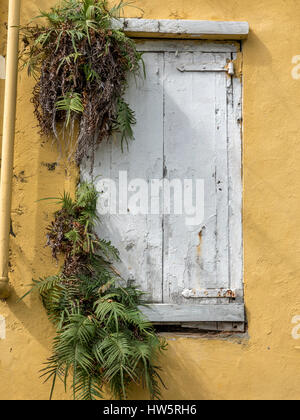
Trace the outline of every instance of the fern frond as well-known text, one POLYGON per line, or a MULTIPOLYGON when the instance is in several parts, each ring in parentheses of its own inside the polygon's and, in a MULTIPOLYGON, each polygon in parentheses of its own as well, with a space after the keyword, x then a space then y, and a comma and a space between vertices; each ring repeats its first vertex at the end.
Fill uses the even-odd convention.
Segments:
POLYGON ((98 194, 93 184, 85 182, 78 186, 74 201, 68 193, 64 193, 58 200, 62 208, 54 213, 55 219, 48 229, 48 244, 54 252, 54 257, 58 253, 65 253, 64 267, 59 275, 33 281, 32 288, 24 297, 33 290, 37 290, 40 294, 49 318, 56 325, 57 333, 53 343, 53 355, 49 358, 41 372, 45 382, 51 382, 50 398, 52 398, 57 379, 63 381, 66 390, 69 376, 73 378, 71 386, 74 399, 87 400, 103 398, 103 386, 108 385, 113 398, 126 399, 128 386, 133 383, 142 385, 149 390, 151 398, 160 398, 160 389, 163 383, 157 361, 161 351, 165 350, 166 344, 156 335, 152 326, 140 311, 144 294, 132 281, 123 287, 123 281, 109 260, 119 260, 119 252, 110 242, 99 238, 94 231, 94 225, 97 218, 97 206, 98 194))
POLYGON ((111 242, 103 239, 97 239, 95 242, 97 245, 99 249, 99 252, 107 258, 109 259, 113 259, 117 261, 119 261, 119 253, 118 249, 111 244, 111 242))
POLYGON ((121 134, 121 145, 122 151, 124 150, 123 146, 125 141, 128 149, 128 142, 134 138, 132 126, 136 124, 136 120, 134 111, 130 107, 123 99, 119 99, 117 105, 117 114, 113 129, 121 134))
POLYGON ((100 323, 104 323, 109 327, 111 323, 114 323, 115 331, 119 330, 120 321, 126 321, 127 314, 125 306, 111 299, 112 295, 108 297, 102 298, 95 302, 94 306, 94 310, 96 315, 100 322, 100 323))
POLYGON ((23 295, 18 301, 22 300, 28 295, 34 291, 37 290, 42 296, 46 293, 48 293, 52 290, 57 287, 57 285, 61 283, 61 277, 59 276, 50 276, 44 279, 40 278, 39 280, 34 280, 33 278, 33 283, 31 286, 30 290, 23 295))
POLYGON ((56 109, 59 111, 65 111, 66 113, 66 126, 68 126, 71 118, 72 112, 78 114, 83 113, 84 109, 84 107, 82 103, 81 96, 79 93, 73 92, 67 92, 65 95, 60 97, 56 103, 56 109))
POLYGON ((75 389, 75 395, 77 400, 95 400, 103 398, 103 392, 101 384, 102 384, 102 378, 100 373, 92 375, 92 374, 87 375, 84 371, 79 370, 77 373, 75 384, 74 383, 75 389))

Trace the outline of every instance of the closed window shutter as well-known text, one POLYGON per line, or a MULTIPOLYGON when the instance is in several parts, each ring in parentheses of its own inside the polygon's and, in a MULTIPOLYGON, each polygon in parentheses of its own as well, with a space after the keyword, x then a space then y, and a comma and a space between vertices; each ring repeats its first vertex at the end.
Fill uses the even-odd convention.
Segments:
MULTIPOLYGON (((147 294, 151 305, 143 310, 152 322, 160 323, 209 322, 244 322, 242 270, 241 172, 241 80, 230 76, 231 63, 235 56, 235 46, 231 44, 217 44, 194 41, 149 41, 138 41, 138 48, 143 51, 147 77, 143 79, 130 80, 127 99, 136 114, 135 139, 123 153, 116 141, 101 144, 96 154, 94 176, 100 175, 98 188, 102 189, 101 178, 113 179, 124 195, 125 184, 120 186, 120 171, 128 181, 129 202, 117 195, 121 203, 116 214, 103 215, 99 233, 111 241, 120 249, 122 263, 117 267, 125 279, 134 279, 147 294), (145 183, 157 193, 149 195, 144 214, 133 214, 134 205, 139 201, 138 178, 142 189, 145 183), (196 203, 196 190, 204 202, 203 215, 198 202, 199 211, 195 214, 190 213, 196 203), (194 191, 192 203, 185 201, 191 189, 194 191), (163 179, 168 181, 160 184, 160 190, 155 189, 163 179)), ((82 165, 83 174, 89 171, 82 165)))

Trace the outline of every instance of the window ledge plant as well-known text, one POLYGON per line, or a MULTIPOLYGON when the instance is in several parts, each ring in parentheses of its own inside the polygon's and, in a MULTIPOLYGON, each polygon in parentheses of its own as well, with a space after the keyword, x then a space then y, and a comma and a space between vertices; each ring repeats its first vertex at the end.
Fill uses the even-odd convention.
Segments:
MULTIPOLYGON (((38 289, 49 317, 56 327, 56 336, 53 343, 53 353, 42 372, 44 379, 52 382, 50 397, 51 399, 57 379, 61 379, 67 389, 68 377, 72 376, 72 390, 75 399, 94 399, 103 398, 105 389, 109 389, 112 397, 125 400, 128 396, 128 387, 134 383, 148 388, 151 399, 159 398, 162 381, 157 360, 160 352, 166 348, 166 342, 156 335, 153 327, 143 315, 139 307, 143 304, 143 293, 134 285, 125 283, 113 266, 113 260, 120 258, 117 250, 108 242, 99 238, 94 231, 98 218, 96 211, 98 196, 93 184, 83 182, 78 186, 74 201, 66 192, 59 201, 61 208, 54 214, 54 220, 48 228, 47 244, 52 250, 53 258, 64 255, 64 264, 58 275, 36 280, 28 293, 38 289)), ((65 141, 64 149, 69 149, 71 156, 79 165, 84 157, 93 157, 97 145, 115 131, 120 133, 121 145, 133 137, 132 126, 135 122, 134 113, 124 99, 128 72, 136 74, 140 71, 141 54, 136 51, 135 44, 122 31, 111 28, 112 19, 118 18, 123 7, 129 4, 122 1, 109 9, 106 0, 65 0, 48 12, 42 12, 40 17, 46 19, 46 25, 31 24, 22 29, 24 47, 20 57, 29 74, 36 78, 32 101, 42 134, 54 138, 60 143, 65 141), (75 151, 72 153, 72 141, 76 132, 75 151)))
POLYGON ((48 12, 43 12, 37 17, 46 20, 45 24, 29 24, 22 29, 24 47, 20 55, 21 64, 36 80, 33 92, 34 111, 40 127, 41 134, 54 138, 59 142, 67 140, 67 147, 72 150, 71 140, 76 131, 75 149, 70 155, 79 164, 85 156, 93 157, 97 145, 102 141, 109 138, 113 132, 119 132, 122 144, 133 137, 132 126, 135 122, 134 113, 124 99, 128 73, 139 74, 142 62, 142 54, 136 50, 135 43, 120 30, 112 28, 112 21, 119 18, 124 7, 134 3, 121 1, 109 9, 107 0, 63 0, 58 6, 54 7, 48 12))
POLYGON ((99 238, 93 230, 98 219, 96 207, 99 193, 95 189, 93 184, 82 182, 77 189, 75 201, 66 192, 59 201, 62 208, 55 213, 54 220, 48 228, 47 244, 52 250, 53 257, 57 259, 60 254, 64 254, 64 266, 58 275, 36 280, 24 297, 34 290, 38 290, 49 317, 56 327, 57 332, 53 344, 53 353, 42 370, 42 376, 52 381, 50 398, 51 399, 57 378, 61 379, 67 388, 69 373, 73 375, 72 387, 74 399, 94 399, 103 398, 103 389, 108 388, 115 399, 126 399, 128 395, 128 387, 134 383, 148 389, 151 399, 158 399, 160 395, 160 387, 163 383, 157 361, 159 354, 166 349, 165 340, 157 336, 152 326, 141 312, 140 307, 144 305, 143 294, 135 285, 125 283, 113 266, 112 261, 119 258, 118 250, 108 242, 99 238))

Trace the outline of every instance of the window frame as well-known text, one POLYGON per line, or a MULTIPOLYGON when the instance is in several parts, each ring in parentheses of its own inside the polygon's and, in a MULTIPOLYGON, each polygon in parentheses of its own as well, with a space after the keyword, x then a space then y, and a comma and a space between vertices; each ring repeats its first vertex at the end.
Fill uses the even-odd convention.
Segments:
MULTIPOLYGON (((224 22, 202 21, 168 20, 154 20, 129 18, 121 20, 114 26, 124 30, 127 35, 137 40, 138 48, 143 45, 143 39, 147 38, 148 50, 152 52, 151 39, 154 47, 156 39, 167 40, 170 50, 176 50, 176 40, 198 40, 203 40, 203 46, 209 45, 207 52, 225 52, 224 46, 228 46, 228 52, 232 52, 232 59, 236 60, 241 52, 241 42, 236 42, 247 38, 249 31, 249 26, 247 22, 224 22), (211 40, 208 44, 207 40, 211 40)), ((245 322, 244 291, 240 289, 241 281, 243 286, 243 279, 239 280, 238 273, 230 287, 235 293, 226 304, 211 304, 185 305, 159 304, 149 305, 145 308, 141 308, 144 313, 155 325, 178 325, 189 328, 197 328, 205 330, 243 331, 245 322), (172 320, 165 318, 166 312, 172 313, 172 320)), ((228 122, 228 133, 229 143, 228 152, 237 164, 232 167, 232 172, 229 176, 233 182, 230 188, 236 193, 230 195, 229 202, 234 209, 240 208, 238 212, 232 211, 237 215, 230 220, 232 233, 241 230, 241 243, 236 243, 230 250, 233 260, 240 259, 241 265, 238 270, 243 268, 242 221, 242 110, 242 81, 235 77, 231 77, 233 94, 231 103, 232 109, 232 117, 228 122), (237 173, 241 181, 235 182, 237 173)), ((236 242, 233 234, 232 241, 236 242)))

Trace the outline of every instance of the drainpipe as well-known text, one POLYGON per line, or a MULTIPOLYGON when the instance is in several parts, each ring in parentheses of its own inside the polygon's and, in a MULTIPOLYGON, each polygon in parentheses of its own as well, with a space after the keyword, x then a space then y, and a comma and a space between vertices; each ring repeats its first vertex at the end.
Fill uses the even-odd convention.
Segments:
POLYGON ((16 105, 17 87, 18 59, 18 48, 20 15, 20 6, 21 0, 9 0, 8 28, 7 51, 6 74, 3 122, 3 135, 2 142, 0 196, 0 298, 5 299, 9 297, 10 293, 8 274, 9 243, 11 212, 12 184, 14 145, 15 127, 16 105))

